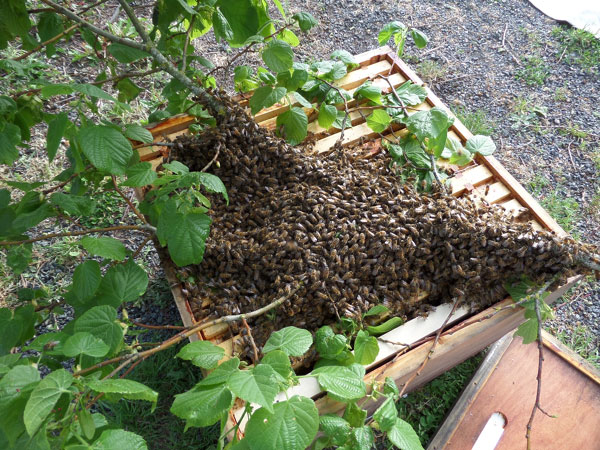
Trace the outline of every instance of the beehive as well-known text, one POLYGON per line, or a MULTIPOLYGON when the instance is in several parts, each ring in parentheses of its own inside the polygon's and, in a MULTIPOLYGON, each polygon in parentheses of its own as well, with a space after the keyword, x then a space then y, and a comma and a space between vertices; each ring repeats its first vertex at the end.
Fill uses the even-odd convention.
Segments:
MULTIPOLYGON (((566 234, 559 226, 494 157, 478 157, 466 167, 456 168, 450 182, 453 196, 471 195, 475 200, 503 206, 521 220, 529 220, 534 228, 552 230, 558 235, 566 234)), ((445 334, 421 376, 410 385, 414 388, 476 353, 514 328, 523 320, 523 313, 516 309, 509 309, 493 315, 496 309, 512 301, 508 299, 496 306, 467 319, 467 309, 457 309, 449 323, 455 325, 445 334)), ((389 376, 401 385, 427 356, 430 346, 424 343, 407 352, 407 347, 435 332, 450 313, 450 305, 442 305, 426 318, 416 318, 381 337, 380 352, 375 362, 368 367, 367 380, 381 380, 389 376)), ((389 81, 395 88, 408 80, 423 86, 422 81, 388 46, 356 56, 360 66, 335 83, 351 93, 367 79, 389 93, 389 81)), ((164 250, 159 250, 166 274, 185 326, 196 323, 176 275, 176 269, 164 250)), ((315 111, 305 108, 309 121, 309 130, 315 138, 314 152, 325 152, 340 138, 340 129, 325 130, 317 124, 315 111)), ((185 132, 195 118, 187 116, 179 116, 153 126, 150 130, 157 141, 171 140, 185 132)), ((215 326, 203 330, 196 338, 211 341, 223 347, 228 355, 235 353, 238 336, 231 337, 227 326, 215 326)), ((359 112, 350 116, 352 127, 345 130, 342 143, 346 146, 377 136, 367 125, 359 112)), ((282 105, 275 105, 256 113, 255 120, 263 127, 273 129, 278 115, 289 107, 282 105)), ((157 168, 169 149, 154 146, 139 149, 141 160, 150 162, 157 168)), ((319 390, 315 380, 307 379, 293 392, 311 396, 319 396, 319 390)), ((472 134, 456 119, 449 133, 464 144, 472 134)), ((416 109, 425 110, 436 107, 451 111, 427 88, 428 98, 416 109)), ((322 412, 338 412, 343 406, 324 397, 317 401, 322 412)), ((567 284, 551 294, 547 300, 553 301, 565 292, 576 280, 572 278, 567 284)), ((241 105, 247 105, 248 95, 236 98, 241 105)))

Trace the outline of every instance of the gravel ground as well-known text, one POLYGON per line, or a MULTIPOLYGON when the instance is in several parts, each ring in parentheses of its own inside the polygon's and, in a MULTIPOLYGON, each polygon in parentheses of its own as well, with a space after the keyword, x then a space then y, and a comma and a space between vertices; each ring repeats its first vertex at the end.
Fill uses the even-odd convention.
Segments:
MULTIPOLYGON (((483 112, 493 130, 492 136, 498 144, 497 156, 515 177, 543 200, 572 199, 580 205, 571 222, 572 232, 588 242, 600 244, 599 210, 600 202, 599 164, 600 154, 600 112, 593 110, 600 97, 600 68, 586 69, 568 62, 570 57, 551 30, 559 24, 545 16, 525 1, 514 0, 483 2, 429 0, 394 2, 378 0, 289 0, 291 11, 308 11, 318 19, 320 25, 304 37, 297 53, 301 59, 326 58, 333 50, 344 49, 356 54, 377 47, 376 34, 384 24, 392 20, 400 20, 427 33, 430 39, 428 47, 420 52, 408 44, 405 58, 450 108, 471 112, 483 112), (516 76, 534 66, 547 77, 541 85, 530 85, 516 76), (522 59, 536 57, 537 65, 522 59), (577 129, 584 131, 586 135, 577 134, 577 129), (576 130, 565 133, 562 129, 576 130)), ((570 333, 577 325, 587 326, 597 347, 600 334, 600 284, 589 280, 578 287, 557 311, 557 319, 548 325, 554 330, 570 333)), ((48 260, 36 269, 35 278, 30 272, 22 279, 28 284, 67 278, 80 256, 66 257, 62 260, 48 260)), ((133 316, 141 322, 166 324, 180 322, 174 303, 154 302, 133 310, 133 316)), ((59 170, 60 160, 52 166, 30 163, 38 157, 43 160, 43 152, 33 144, 31 153, 16 171, 26 177, 28 173, 52 173, 59 170)), ((152 282, 147 298, 158 298, 153 288, 163 277, 155 250, 149 246, 142 263, 151 270, 152 282)), ((200 39, 199 50, 218 64, 227 56, 211 36, 200 39)), ((0 295, 8 295, 15 288, 4 284, 0 295)), ((80 62, 77 69, 84 73, 85 69, 80 62)), ((120 218, 125 223, 130 219, 124 216, 120 218)))

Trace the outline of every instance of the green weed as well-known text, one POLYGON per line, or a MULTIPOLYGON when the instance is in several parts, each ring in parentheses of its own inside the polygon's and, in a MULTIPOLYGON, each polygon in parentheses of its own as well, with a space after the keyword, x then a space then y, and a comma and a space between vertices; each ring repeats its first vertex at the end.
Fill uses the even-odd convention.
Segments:
POLYGON ((556 89, 554 94, 554 98, 557 102, 558 101, 564 102, 568 100, 569 91, 567 87, 563 86, 556 89))
POLYGON ((512 129, 517 130, 526 127, 538 126, 539 122, 539 117, 547 117, 548 108, 544 106, 534 104, 532 100, 524 97, 518 97, 512 102, 511 109, 512 113, 509 117, 509 121, 512 122, 511 127, 512 129))
POLYGON ((558 55, 564 55, 565 61, 569 63, 573 62, 585 68, 588 72, 597 71, 600 64, 600 40, 590 33, 586 31, 567 26, 557 26, 552 31, 552 36, 558 40, 560 46, 558 55))
POLYGON ((542 58, 538 56, 526 56, 521 58, 523 65, 524 66, 517 70, 515 77, 520 80, 531 86, 538 85, 543 85, 550 74, 550 70, 542 58))
POLYGON ((484 111, 480 109, 473 111, 471 111, 467 108, 463 106, 459 106, 454 111, 455 114, 459 119, 473 134, 490 135, 496 130, 496 124, 489 119, 484 111))
POLYGON ((434 82, 442 78, 446 75, 447 71, 447 67, 442 65, 436 61, 432 60, 425 60, 418 65, 418 72, 423 80, 427 82, 434 82))
POLYGON ((580 217, 580 206, 574 199, 567 197, 562 197, 556 190, 552 190, 547 196, 542 197, 540 203, 561 226, 564 230, 577 236, 577 232, 572 233, 574 231, 575 223, 580 217))
POLYGON ((590 363, 599 368, 600 368, 600 351, 598 348, 598 338, 585 325, 579 325, 569 333, 561 331, 556 334, 556 338, 573 350, 590 363))
POLYGON ((483 358, 483 352, 467 360, 433 380, 423 387, 401 399, 397 403, 399 416, 411 424, 419 436, 421 443, 425 446, 433 436, 436 431, 441 425, 443 420, 458 398, 464 387, 478 368, 483 358))

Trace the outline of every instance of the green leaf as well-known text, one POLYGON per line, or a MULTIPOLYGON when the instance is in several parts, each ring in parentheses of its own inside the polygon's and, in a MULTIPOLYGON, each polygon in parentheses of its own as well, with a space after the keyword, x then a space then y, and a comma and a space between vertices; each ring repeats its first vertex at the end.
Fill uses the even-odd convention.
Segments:
POLYGON ((378 40, 380 47, 387 43, 392 36, 397 33, 406 31, 406 26, 402 23, 398 21, 392 21, 394 22, 387 23, 380 31, 378 35, 378 40))
POLYGON ((291 47, 288 43, 278 39, 274 39, 265 46, 262 53, 262 58, 269 69, 276 73, 288 70, 292 68, 294 55, 291 47))
POLYGON ((364 318, 372 316, 376 316, 380 315, 389 311, 389 310, 390 309, 385 306, 380 304, 381 305, 376 305, 370 308, 367 312, 363 314, 363 318, 364 318))
POLYGON ((388 113, 384 110, 375 110, 371 115, 367 117, 367 124, 374 132, 380 133, 384 131, 388 127, 391 122, 391 118, 388 113))
POLYGON ((234 33, 229 23, 226 18, 221 11, 219 7, 215 7, 212 18, 213 24, 213 28, 217 43, 221 38, 227 41, 231 41, 234 37, 234 33))
MULTIPOLYGON (((130 302, 136 300, 145 292, 148 285, 148 276, 145 270, 144 270, 131 259, 124 264, 119 264, 109 268, 102 280, 95 299, 96 303, 102 305, 109 305, 117 308, 124 302, 130 302)), ((108 255, 111 251, 114 256, 118 256, 118 251, 115 249, 108 250, 108 247, 104 247, 103 252, 108 255)))
POLYGON ((97 261, 89 260, 77 266, 73 275, 73 281, 70 292, 74 294, 77 300, 82 303, 90 299, 97 291, 101 282, 101 272, 99 263, 97 261))
POLYGON ((180 184, 182 185, 179 187, 186 187, 185 185, 188 181, 188 179, 194 183, 203 186, 208 192, 213 193, 218 193, 222 195, 229 205, 229 200, 225 185, 223 183, 220 178, 212 174, 204 172, 193 172, 182 178, 180 184))
POLYGON ((313 400, 305 397, 295 396, 288 400, 274 404, 272 413, 265 408, 261 408, 252 415, 246 427, 246 440, 251 450, 304 450, 313 440, 317 433, 319 424, 319 414, 313 400))
POLYGON ((145 440, 140 436, 132 432, 119 429, 115 430, 107 430, 103 431, 99 438, 93 444, 93 450, 147 450, 147 446, 145 440))
POLYGON ((385 400, 378 409, 374 412, 373 418, 379 425, 380 429, 383 431, 388 431, 394 427, 398 414, 395 404, 394 399, 390 397, 385 400))
POLYGON ((317 376, 319 384, 333 399, 343 402, 347 402, 360 399, 366 395, 366 387, 362 377, 349 368, 337 366, 325 366, 315 370, 310 374, 317 376))
POLYGON ((290 326, 277 331, 271 334, 264 347, 263 352, 265 354, 274 350, 281 350, 289 356, 302 356, 310 347, 313 341, 311 333, 307 330, 290 326))
MULTIPOLYGON (((61 17, 52 12, 45 12, 40 17, 37 27, 39 36, 42 42, 48 41, 64 31, 61 17)), ((45 49, 47 58, 51 56, 56 52, 56 46, 52 43, 47 45, 45 49)))
POLYGON ((123 186, 138 187, 142 186, 151 185, 158 177, 156 173, 152 168, 151 163, 147 162, 140 162, 126 169, 127 180, 121 185, 123 186))
POLYGON ((537 318, 530 318, 519 326, 513 336, 521 336, 523 339, 523 344, 529 344, 537 340, 538 336, 538 323, 537 318))
POLYGON ((423 449, 418 436, 411 425, 399 418, 398 417, 392 429, 388 431, 387 436, 391 443, 401 450, 423 450, 423 449))
POLYGON ((298 69, 286 70, 288 71, 279 72, 277 75, 277 81, 278 85, 284 87, 289 91, 296 91, 305 84, 308 79, 308 73, 306 70, 298 69))
POLYGON ((106 355, 110 349, 102 340, 87 332, 78 332, 68 338, 62 348, 62 353, 68 357, 75 357, 84 354, 93 357, 102 357, 106 355))
POLYGON ((91 216, 96 209, 96 202, 89 197, 70 194, 66 194, 62 192, 55 192, 50 198, 50 203, 68 213, 74 216, 91 216))
POLYGON ((399 390, 396 384, 392 378, 388 377, 386 377, 384 382, 383 391, 384 395, 392 396, 396 401, 399 395, 399 390))
POLYGON ((425 47, 427 44, 429 40, 426 34, 416 29, 412 29, 411 31, 411 35, 416 46, 416 47, 420 49, 425 47))
POLYGON ((266 364, 272 367, 275 372, 281 376, 281 381, 285 381, 289 379, 293 372, 292 371, 290 359, 286 353, 280 350, 274 350, 264 355, 260 363, 262 364, 266 364))
POLYGON ((24 410, 24 421, 27 432, 32 437, 48 416, 61 395, 65 393, 69 393, 68 389, 73 382, 73 377, 67 370, 60 369, 52 372, 38 383, 32 392, 24 410))
POLYGON ((152 143, 154 139, 150 131, 143 127, 138 125, 132 124, 128 124, 125 128, 124 134, 127 138, 144 143, 152 143))
POLYGON ((0 415, 5 413, 8 405, 15 399, 21 395, 21 391, 25 390, 26 386, 30 385, 39 381, 40 377, 38 370, 35 367, 26 365, 17 365, 9 370, 0 381, 0 415))
POLYGON ((189 173, 189 168, 183 164, 178 161, 174 161, 170 163, 165 163, 161 166, 165 169, 167 169, 172 172, 176 174, 185 174, 189 173))
POLYGON ((362 330, 357 333, 354 345, 354 353, 356 362, 363 365, 368 365, 374 362, 379 352, 379 347, 376 337, 370 336, 366 331, 362 330))
POLYGON ((110 353, 114 353, 119 348, 123 341, 123 329, 117 319, 117 312, 115 308, 107 305, 100 305, 91 308, 75 321, 75 332, 88 332, 104 341, 111 348, 110 353))
POLYGON ((92 98, 99 98, 112 101, 118 103, 115 98, 98 87, 94 85, 85 83, 86 84, 76 84, 71 87, 76 91, 87 95, 92 98))
POLYGON ((297 21, 299 26, 301 30, 305 32, 309 30, 318 24, 317 20, 308 12, 300 12, 293 15, 292 19, 297 21))
POLYGON ((96 427, 92 415, 85 406, 77 411, 76 417, 82 432, 85 437, 90 440, 95 436, 96 427))
POLYGON ((381 324, 376 326, 370 326, 366 327, 366 329, 370 335, 374 336, 378 336, 388 332, 396 328, 404 323, 403 319, 399 317, 393 317, 381 324))
POLYGON ((454 154, 457 153, 464 152, 465 150, 460 141, 452 136, 448 136, 446 142, 444 151, 441 156, 442 157, 448 159, 454 154))
POLYGON ((237 371, 239 366, 240 362, 239 358, 235 357, 222 363, 200 382, 197 386, 201 387, 209 386, 213 386, 223 384, 225 384, 233 372, 237 371))
POLYGON ((346 65, 348 70, 351 70, 360 66, 355 57, 349 52, 345 50, 336 50, 330 55, 330 59, 334 60, 338 60, 342 62, 346 65))
POLYGON ((273 402, 278 390, 277 383, 273 382, 276 380, 275 372, 270 365, 260 364, 251 370, 241 370, 232 373, 227 383, 231 391, 238 397, 246 401, 258 404, 265 408, 270 412, 273 412, 273 402))
POLYGON ((324 414, 319 417, 319 429, 327 436, 331 438, 334 445, 343 445, 348 439, 351 429, 350 424, 344 419, 334 414, 324 414))
POLYGON ((427 147, 434 151, 435 158, 439 158, 445 146, 448 128, 454 120, 449 117, 445 111, 440 108, 436 107, 426 111, 419 111, 407 117, 404 122, 409 130, 416 135, 420 142, 425 142, 427 138, 427 147))
POLYGON ((81 128, 78 135, 82 150, 85 155, 96 168, 107 172, 113 175, 123 175, 128 162, 133 154, 133 151, 130 143, 119 131, 107 126, 98 126, 94 125, 81 128))
POLYGON ((92 255, 113 260, 120 261, 124 260, 126 255, 126 249, 122 242, 116 239, 109 237, 94 237, 86 236, 80 240, 80 245, 92 255))
POLYGON ((295 100, 302 106, 306 108, 312 108, 312 104, 302 95, 299 92, 295 92, 292 94, 295 100))
POLYGON ((278 116, 276 122, 277 127, 279 128, 283 127, 283 134, 285 138, 291 145, 295 145, 303 141, 306 137, 307 133, 308 119, 303 109, 298 107, 293 107, 278 116))
POLYGON ((159 219, 158 228, 158 233, 164 233, 171 258, 179 267, 191 264, 197 264, 201 262, 204 254, 205 246, 205 242, 208 236, 211 222, 210 217, 203 213, 190 213, 185 215, 178 212, 171 214, 167 214, 163 211, 159 219))
POLYGON ((32 259, 32 244, 23 244, 18 246, 13 246, 9 248, 7 253, 6 260, 7 265, 12 269, 14 275, 20 275, 29 265, 32 259))
POLYGON ((223 415, 233 406, 234 398, 230 390, 224 384, 220 384, 210 387, 197 387, 185 393, 175 395, 175 399, 170 409, 171 413, 187 421, 186 427, 191 426, 199 427, 208 426, 213 424, 220 420, 223 415))
POLYGON ((130 102, 134 99, 141 93, 142 89, 137 85, 129 78, 124 78, 117 82, 116 87, 119 92, 118 96, 118 100, 122 102, 130 102))
POLYGON ((218 362, 223 358, 225 351, 223 348, 215 345, 211 342, 207 341, 196 341, 185 345, 177 354, 176 356, 182 359, 191 361, 196 366, 206 369, 211 369, 217 366, 218 362))
POLYGON ((111 43, 107 48, 108 52, 119 62, 125 64, 130 64, 146 57, 150 57, 149 53, 118 43, 111 43))
POLYGON ((359 427, 363 426, 367 416, 367 411, 359 407, 355 402, 350 402, 346 407, 344 412, 343 417, 353 427, 359 427))
POLYGON ((467 150, 461 146, 456 149, 450 156, 449 161, 451 164, 455 164, 459 166, 464 166, 471 162, 473 158, 471 153, 467 150))
POLYGON ((10 116, 17 112, 18 109, 17 104, 11 97, 4 95, 0 95, 0 116, 10 116))
POLYGON ((320 356, 320 357, 330 359, 335 359, 342 354, 343 351, 347 349, 347 339, 344 335, 334 333, 330 326, 323 326, 315 333, 315 343, 316 349, 320 356))
POLYGON ((154 404, 153 409, 156 404, 158 396, 158 393, 154 391, 147 386, 139 382, 127 379, 109 379, 101 380, 87 379, 86 383, 88 387, 97 392, 108 393, 117 393, 124 398, 134 400, 141 400, 148 401, 154 404))
POLYGON ((489 156, 493 154, 496 150, 496 146, 493 141, 489 136, 481 135, 475 135, 468 140, 466 144, 466 148, 469 152, 474 153, 478 153, 484 156, 489 156))
POLYGON ((15 147, 21 143, 21 132, 18 126, 9 123, 5 123, 3 128, 0 128, 0 164, 12 165, 15 160, 19 158, 19 150, 15 147))
MULTIPOLYGON (((427 97, 427 90, 422 86, 415 84, 410 81, 407 81, 400 86, 401 87, 396 88, 396 92, 399 98, 401 99, 405 106, 415 106, 421 104, 427 97)), ((395 97, 391 95, 390 99, 396 104, 395 97)))
POLYGON ((42 98, 46 99, 53 96, 60 95, 66 95, 70 94, 74 92, 74 88, 70 85, 62 84, 54 84, 50 85, 47 85, 42 88, 40 93, 42 98))
POLYGON ((48 156, 49 161, 52 162, 56 155, 59 146, 68 124, 70 122, 66 113, 60 113, 48 122, 47 142, 46 148, 48 156))
POLYGON ((13 229, 18 230, 27 230, 32 227, 38 224, 48 218, 56 215, 56 211, 52 208, 50 204, 46 202, 42 203, 36 208, 30 212, 18 214, 14 221, 12 225, 13 229))
POLYGON ((338 111, 336 107, 332 105, 328 105, 323 103, 319 109, 318 122, 320 126, 328 130, 332 125, 337 117, 337 113, 338 111))
POLYGON ((233 39, 229 40, 229 44, 234 47, 239 47, 245 45, 250 41, 267 36, 274 32, 273 26, 269 24, 270 18, 266 9, 266 2, 259 2, 252 0, 239 0, 232 2, 229 0, 218 0, 214 6, 219 8, 227 20, 233 31, 234 35, 233 39))
POLYGON ((287 92, 286 88, 282 87, 273 88, 272 86, 267 85, 258 88, 255 91, 249 102, 252 114, 255 114, 264 108, 268 108, 281 100, 281 99, 287 92))
POLYGON ((373 448, 374 440, 374 436, 372 430, 369 426, 365 425, 358 428, 352 428, 351 439, 352 444, 354 448, 362 450, 369 450, 373 448))
POLYGON ((294 47, 298 46, 300 42, 298 38, 294 32, 288 29, 283 29, 279 34, 277 37, 291 46, 294 47))
MULTIPOLYGON (((356 90, 353 95, 355 99, 356 98, 362 97, 367 99, 376 104, 380 105, 382 104, 381 93, 381 88, 377 86, 372 85, 371 81, 366 81, 360 86, 356 90)), ((373 112, 382 111, 380 110, 376 110, 373 112)))

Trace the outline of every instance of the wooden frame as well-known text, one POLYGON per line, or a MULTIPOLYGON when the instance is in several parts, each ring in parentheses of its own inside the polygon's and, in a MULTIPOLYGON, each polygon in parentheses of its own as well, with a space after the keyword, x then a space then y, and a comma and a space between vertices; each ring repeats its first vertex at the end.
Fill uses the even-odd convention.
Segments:
MULTIPOLYGON (((496 313, 499 307, 508 305, 513 301, 508 299, 466 320, 467 310, 458 308, 449 323, 454 326, 444 333, 433 355, 418 379, 411 383, 409 390, 414 389, 482 350, 519 325, 525 319, 520 308, 512 308, 496 313)), ((500 163, 496 158, 477 155, 474 161, 465 167, 455 167, 455 173, 451 180, 452 194, 458 197, 468 195, 477 201, 500 205, 517 215, 527 214, 534 229, 546 229, 562 236, 567 234, 500 163)), ((419 85, 424 85, 421 79, 387 46, 356 56, 360 66, 335 83, 351 93, 367 79, 385 90, 390 91, 388 82, 379 76, 387 76, 394 88, 408 80, 419 85)), ((377 359, 368 369, 365 382, 382 381, 387 377, 392 378, 401 386, 417 368, 429 352, 430 344, 424 343, 405 353, 403 344, 395 346, 380 342, 381 352, 377 359)), ((410 345, 435 332, 445 320, 449 310, 449 305, 442 305, 426 319, 416 318, 383 336, 384 339, 410 345)), ((184 325, 196 323, 176 275, 176 269, 164 250, 158 251, 184 325)), ((327 151, 339 138, 340 131, 335 129, 326 130, 319 127, 313 110, 304 108, 310 120, 309 128, 316 140, 313 151, 318 153, 327 151)), ((188 116, 178 116, 149 128, 157 142, 184 133, 194 119, 188 116)), ((292 392, 314 397, 321 412, 340 412, 345 406, 321 395, 315 380, 307 378, 292 392)), ((228 338, 228 327, 211 327, 191 339, 210 340, 226 349, 230 356, 235 350, 235 337, 228 338)), ((345 129, 343 145, 351 145, 362 139, 377 136, 366 125, 363 117, 351 116, 352 127, 345 129)), ((277 115, 287 110, 290 106, 277 104, 256 114, 255 119, 262 126, 273 130, 277 115)), ((156 168, 168 152, 168 148, 140 147, 141 161, 150 161, 156 168)), ((456 117, 449 134, 464 143, 473 135, 456 117)), ((438 107, 452 114, 436 95, 425 86, 429 97, 416 109, 425 110, 438 107)), ((546 298, 549 303, 556 300, 579 280, 576 276, 546 298)), ((235 97, 242 106, 247 106, 249 94, 235 97)), ((231 420, 236 421, 236 414, 232 412, 231 420)), ((376 405, 372 404, 368 408, 372 410, 376 405)))

